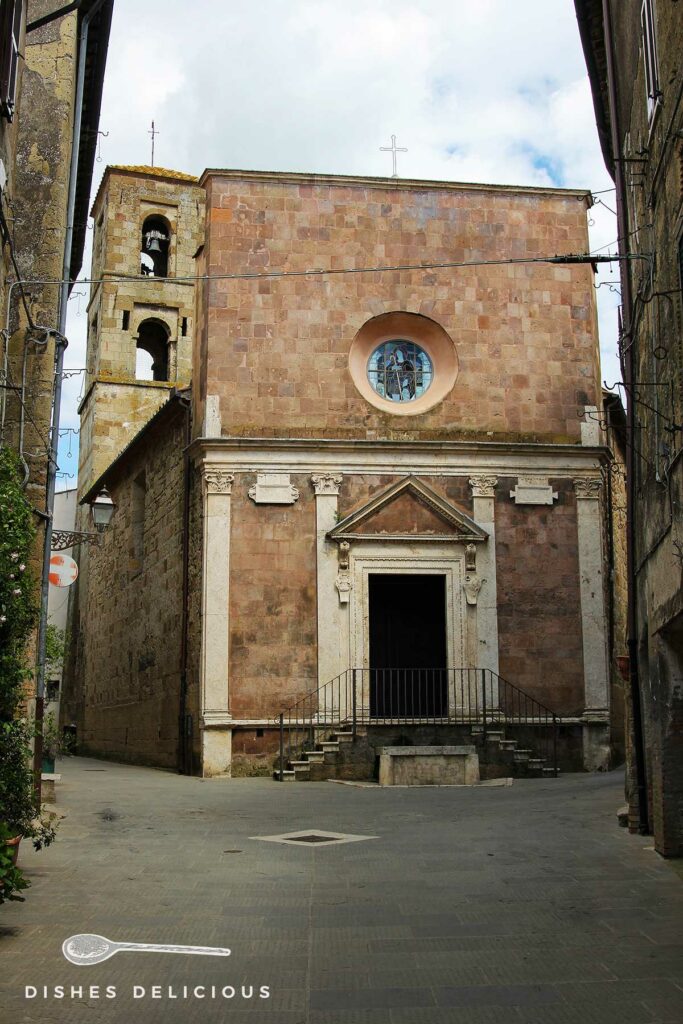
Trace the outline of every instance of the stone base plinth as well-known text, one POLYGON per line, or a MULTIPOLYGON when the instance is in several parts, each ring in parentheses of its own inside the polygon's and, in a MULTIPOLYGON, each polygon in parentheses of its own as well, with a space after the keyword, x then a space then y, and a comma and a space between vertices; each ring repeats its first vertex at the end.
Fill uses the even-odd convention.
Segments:
POLYGON ((56 803, 56 785, 61 779, 61 774, 47 773, 42 773, 41 778, 41 797, 44 802, 49 803, 56 803))
POLYGON ((380 785, 475 785, 479 783, 479 759, 475 746, 417 746, 411 747, 402 746, 380 748, 380 766, 379 779, 380 785))
POLYGON ((232 730, 228 728, 212 727, 208 728, 204 727, 202 734, 202 777, 211 777, 220 775, 231 776, 232 748, 232 730))
POLYGON ((582 730, 583 734, 583 762, 585 771, 607 771, 610 766, 610 730, 609 721, 606 715, 600 715, 590 716, 586 713, 583 718, 582 730))

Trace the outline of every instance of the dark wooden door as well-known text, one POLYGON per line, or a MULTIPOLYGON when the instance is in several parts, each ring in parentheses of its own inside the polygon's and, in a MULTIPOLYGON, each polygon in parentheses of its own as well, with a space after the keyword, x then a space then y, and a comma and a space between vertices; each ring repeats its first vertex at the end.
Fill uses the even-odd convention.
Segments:
POLYGON ((386 718, 424 718, 441 717, 447 713, 447 672, 445 575, 426 575, 370 574, 369 581, 371 696, 371 716, 386 718))

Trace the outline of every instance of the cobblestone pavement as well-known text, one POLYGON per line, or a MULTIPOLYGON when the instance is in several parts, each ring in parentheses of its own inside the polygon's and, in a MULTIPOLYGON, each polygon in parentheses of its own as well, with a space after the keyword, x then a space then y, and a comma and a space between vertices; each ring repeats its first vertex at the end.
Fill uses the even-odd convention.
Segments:
POLYGON ((21 860, 33 882, 26 901, 0 910, 0 1021, 7 1022, 242 1024, 649 1024, 683 1021, 683 884, 674 869, 651 850, 651 841, 617 828, 615 813, 622 800, 621 774, 517 781, 509 788, 378 789, 319 783, 279 785, 265 779, 203 781, 147 769, 74 758, 60 764, 59 810, 65 815, 56 845, 38 854, 22 848, 21 860), (65 937, 92 932, 120 941, 230 946, 231 958, 123 952, 102 964, 78 967, 66 962, 60 950, 65 937), (249 837, 312 829, 376 836, 374 840, 338 845, 282 845, 249 837), (259 986, 269 986, 270 998, 260 998, 259 986), (55 986, 64 986, 65 998, 56 998, 55 986))

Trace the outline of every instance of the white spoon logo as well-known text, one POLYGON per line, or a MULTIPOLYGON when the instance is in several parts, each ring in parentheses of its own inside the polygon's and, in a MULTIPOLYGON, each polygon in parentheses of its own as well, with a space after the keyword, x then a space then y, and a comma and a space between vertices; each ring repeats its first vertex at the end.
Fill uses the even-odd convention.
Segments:
POLYGON ((159 952, 192 955, 229 956, 231 952, 228 948, 124 942, 115 942, 103 936, 95 934, 78 934, 66 939, 62 946, 63 955, 71 963, 78 966, 87 966, 101 963, 119 952, 159 952))

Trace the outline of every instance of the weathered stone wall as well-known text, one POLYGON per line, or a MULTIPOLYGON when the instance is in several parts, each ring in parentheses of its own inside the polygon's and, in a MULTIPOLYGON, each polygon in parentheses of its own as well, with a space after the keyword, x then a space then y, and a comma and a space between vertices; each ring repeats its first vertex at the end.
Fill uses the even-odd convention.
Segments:
MULTIPOLYGON (((23 38, 18 65, 20 86, 13 124, 2 129, 4 161, 8 176, 8 195, 3 197, 5 216, 11 216, 10 231, 22 280, 59 280, 62 276, 67 214, 67 193, 72 150, 74 92, 77 50, 77 12, 73 12, 23 38)), ((29 332, 27 315, 18 288, 5 291, 7 275, 16 280, 14 268, 4 263, 2 327, 9 326, 9 390, 3 389, 3 400, 6 404, 2 441, 20 452, 26 472, 26 497, 35 508, 44 509, 48 442, 54 378, 54 339, 43 331, 29 332), (20 385, 25 381, 21 398, 13 388, 20 385)), ((59 285, 26 285, 24 290, 33 323, 52 328, 59 327, 59 285)), ((44 526, 39 522, 30 570, 36 580, 41 579, 44 526)), ((28 21, 54 9, 49 0, 30 0, 26 16, 28 21)), ((29 644, 31 662, 35 655, 35 638, 29 644)), ((4 259, 8 256, 8 246, 3 246, 4 259)), ((33 675, 26 686, 34 688, 33 675)), ((4 351, 0 350, 4 366, 4 351)))
POLYGON ((140 763, 176 768, 178 756, 182 591, 183 449, 186 411, 180 404, 174 404, 132 449, 125 465, 113 470, 106 481, 117 509, 110 525, 102 536, 102 546, 90 553, 87 586, 81 593, 79 632, 80 663, 76 669, 83 693, 83 715, 79 741, 84 752, 140 763), (134 523, 140 516, 140 498, 134 493, 144 473, 145 494, 141 533, 134 523))
MULTIPOLYGON (((12 232, 18 264, 23 280, 59 280, 62 276, 69 172, 72 152, 73 106, 77 49, 77 15, 75 11, 26 37, 19 63, 22 91, 7 142, 15 146, 16 168, 10 178, 13 220, 12 232)), ((27 333, 27 317, 17 289, 13 290, 11 305, 10 376, 13 384, 26 380, 22 405, 13 391, 8 392, 4 441, 21 450, 28 473, 26 492, 31 504, 44 508, 48 433, 50 424, 55 342, 50 338, 46 345, 44 332, 35 332, 35 342, 27 333)), ((25 286, 33 323, 55 328, 59 325, 59 285, 25 286)), ((40 0, 29 5, 29 19, 52 10, 50 3, 40 0)), ((40 528, 32 569, 39 576, 42 564, 42 532, 40 528)))
POLYGON ((88 313, 88 369, 85 396, 81 405, 82 435, 78 486, 82 495, 168 397, 170 389, 190 384, 195 311, 194 298, 195 254, 203 238, 204 193, 192 176, 143 167, 139 168, 107 168, 94 204, 93 277, 104 282, 92 284, 88 313), (165 326, 169 348, 169 378, 167 382, 136 380, 136 346, 140 325, 149 318, 165 326), (143 223, 148 216, 163 216, 170 234, 168 278, 140 276, 140 254, 143 223))
MULTIPOLYGON (((637 439, 628 439, 637 446, 635 489, 636 581, 639 659, 650 792, 650 807, 656 850, 666 856, 683 856, 683 644, 681 638, 683 615, 683 563, 681 525, 683 502, 683 449, 679 426, 683 421, 683 308, 681 297, 683 226, 683 108, 680 102, 680 56, 683 49, 683 20, 678 4, 657 2, 652 5, 656 38, 658 95, 651 114, 648 110, 640 6, 611 0, 615 37, 616 85, 621 133, 619 158, 637 162, 637 176, 627 173, 626 203, 628 240, 622 250, 648 257, 629 261, 628 266, 635 303, 633 325, 626 323, 625 339, 635 359, 637 439)), ((636 808, 635 794, 631 793, 632 819, 636 808)))
MULTIPOLYGON (((206 393, 219 395, 224 434, 253 435, 456 438, 483 437, 579 441, 578 407, 597 404, 599 389, 594 298, 590 268, 529 264, 254 281, 217 280, 202 286, 209 312, 201 340, 207 363, 206 393), (368 405, 351 380, 347 359, 354 336, 369 319, 397 309, 418 313, 437 321, 454 340, 460 371, 455 387, 440 405, 420 415, 396 417, 368 405)), ((501 260, 587 250, 586 204, 581 194, 548 190, 405 182, 216 171, 201 178, 207 189, 207 271, 211 274, 249 273, 353 268, 441 261, 501 260)))
MULTIPOLYGON (((21 98, 24 62, 20 58, 17 65, 17 81, 16 94, 17 102, 14 116, 11 122, 4 117, 0 117, 0 156, 6 178, 2 193, 3 211, 6 217, 10 215, 10 210, 16 199, 16 178, 15 167, 19 118, 18 114, 21 98)), ((8 281, 13 280, 15 275, 11 260, 11 253, 8 245, 2 244, 0 255, 0 326, 5 327, 7 316, 7 304, 9 300, 8 281)), ((0 367, 4 368, 7 340, 4 334, 0 334, 0 367)), ((21 31, 20 52, 24 52, 25 44, 25 15, 21 31)), ((4 408, 7 396, 5 390, 0 396, 0 405, 4 408)), ((11 328, 15 325, 10 323, 11 328)), ((2 380, 3 385, 7 382, 2 380)))
POLYGON ((571 481, 556 479, 550 481, 559 498, 552 507, 516 505, 509 495, 515 479, 498 478, 495 509, 500 675, 562 715, 580 715, 584 709, 584 687, 576 507, 571 481))

